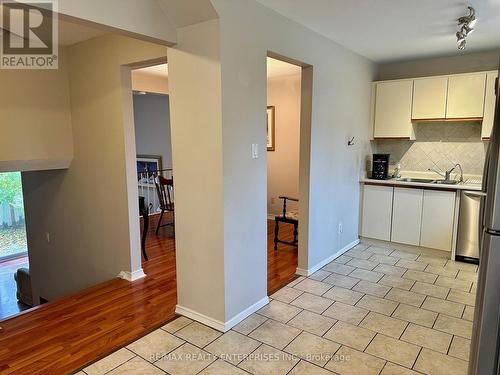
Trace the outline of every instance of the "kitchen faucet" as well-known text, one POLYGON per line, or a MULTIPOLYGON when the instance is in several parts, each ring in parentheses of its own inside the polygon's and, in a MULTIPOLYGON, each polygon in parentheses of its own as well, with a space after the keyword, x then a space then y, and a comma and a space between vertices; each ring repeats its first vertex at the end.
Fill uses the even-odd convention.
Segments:
POLYGON ((454 167, 449 170, 448 170, 443 173, 432 168, 428 168, 428 170, 436 173, 443 177, 445 180, 446 181, 451 181, 451 173, 458 167, 460 170, 460 177, 459 182, 463 182, 464 181, 463 176, 463 171, 461 166, 458 162, 454 167))

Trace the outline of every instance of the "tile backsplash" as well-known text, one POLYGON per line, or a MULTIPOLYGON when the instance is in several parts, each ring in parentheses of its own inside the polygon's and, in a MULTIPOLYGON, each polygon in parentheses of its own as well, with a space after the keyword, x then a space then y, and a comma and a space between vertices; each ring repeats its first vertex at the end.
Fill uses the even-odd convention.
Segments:
POLYGON ((416 140, 379 140, 373 141, 373 149, 380 153, 389 153, 391 168, 400 162, 402 171, 426 171, 431 167, 442 171, 452 168, 456 163, 460 163, 465 174, 481 175, 483 171, 487 142, 481 140, 481 122, 430 122, 428 123, 418 123, 414 125, 416 140))

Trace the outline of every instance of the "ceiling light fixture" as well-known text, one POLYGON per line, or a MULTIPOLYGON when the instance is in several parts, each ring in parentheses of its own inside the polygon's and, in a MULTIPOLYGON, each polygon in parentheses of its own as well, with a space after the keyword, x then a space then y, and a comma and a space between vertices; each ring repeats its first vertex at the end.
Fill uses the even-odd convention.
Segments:
POLYGON ((458 47, 459 50, 464 50, 466 46, 466 37, 472 33, 477 22, 477 18, 475 16, 475 9, 469 5, 469 15, 458 18, 458 30, 456 34, 458 47))

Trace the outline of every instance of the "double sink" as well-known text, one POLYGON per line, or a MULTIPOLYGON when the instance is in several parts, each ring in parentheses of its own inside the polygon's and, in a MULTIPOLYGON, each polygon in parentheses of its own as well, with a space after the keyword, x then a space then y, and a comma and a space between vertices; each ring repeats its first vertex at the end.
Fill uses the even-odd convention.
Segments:
POLYGON ((450 180, 440 179, 436 180, 436 179, 412 178, 401 178, 395 180, 405 182, 421 183, 438 184, 442 184, 453 185, 458 183, 458 181, 454 180, 450 180))

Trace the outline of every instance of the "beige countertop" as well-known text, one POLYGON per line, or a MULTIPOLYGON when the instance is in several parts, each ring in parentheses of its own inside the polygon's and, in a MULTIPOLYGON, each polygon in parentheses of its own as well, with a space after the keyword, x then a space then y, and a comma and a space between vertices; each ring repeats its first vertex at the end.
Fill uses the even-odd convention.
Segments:
POLYGON ((467 183, 467 179, 465 182, 456 184, 439 184, 433 183, 411 182, 404 181, 394 178, 386 180, 379 180, 367 178, 362 178, 359 183, 366 183, 379 185, 394 186, 402 186, 424 188, 430 189, 451 190, 472 190, 477 191, 481 190, 481 184, 473 184, 467 183))

